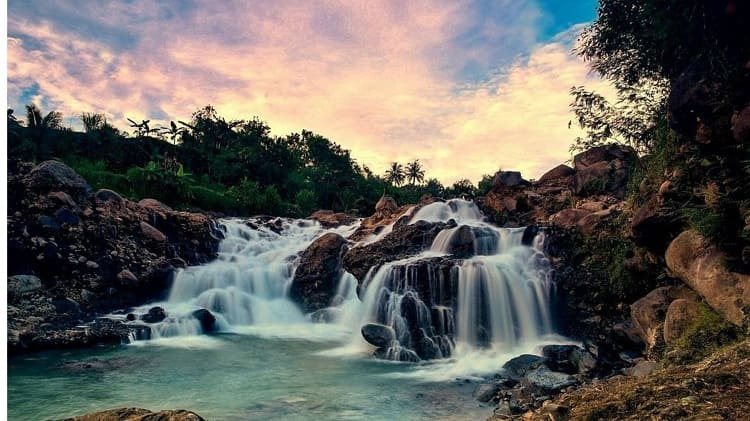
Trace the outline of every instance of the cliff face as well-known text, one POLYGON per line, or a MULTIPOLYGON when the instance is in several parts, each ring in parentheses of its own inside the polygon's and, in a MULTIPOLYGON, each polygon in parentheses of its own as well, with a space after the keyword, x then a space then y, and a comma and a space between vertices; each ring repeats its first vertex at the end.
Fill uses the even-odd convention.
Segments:
POLYGON ((9 334, 8 341, 10 352, 93 344, 99 342, 117 342, 129 332, 118 324, 107 320, 96 321, 86 329, 76 327, 110 311, 144 303, 165 293, 170 285, 173 271, 177 268, 208 261, 214 257, 221 234, 212 218, 204 214, 175 211, 156 201, 148 199, 135 203, 108 189, 93 192, 85 180, 60 161, 46 161, 36 166, 17 162, 9 162, 8 192, 9 196, 8 241, 8 298, 9 334))

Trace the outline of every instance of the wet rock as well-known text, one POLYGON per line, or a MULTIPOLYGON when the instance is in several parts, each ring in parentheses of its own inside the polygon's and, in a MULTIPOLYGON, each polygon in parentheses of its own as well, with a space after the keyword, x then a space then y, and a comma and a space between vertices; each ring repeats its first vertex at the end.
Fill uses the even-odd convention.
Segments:
POLYGON ((482 383, 478 385, 473 391, 472 396, 478 401, 486 403, 498 399, 498 393, 501 389, 500 385, 494 382, 489 383, 482 383))
POLYGON ((342 313, 342 309, 332 307, 328 307, 316 311, 310 314, 310 318, 312 322, 317 323, 334 323, 338 321, 341 317, 342 313))
POLYGON ((40 279, 33 275, 14 275, 9 277, 8 278, 7 285, 8 293, 15 295, 22 295, 36 291, 42 288, 42 283, 40 279))
POLYGON ((397 346, 393 347, 383 347, 379 348, 374 352, 374 356, 379 359, 395 361, 402 362, 420 362, 421 358, 417 355, 415 351, 397 346))
POLYGON ((545 365, 554 371, 570 374, 575 374, 584 373, 593 369, 596 364, 596 359, 589 353, 580 347, 573 345, 547 345, 542 348, 542 355, 546 358, 545 365))
POLYGON ((524 377, 529 372, 543 365, 545 361, 544 358, 536 355, 524 354, 513 358, 504 364, 502 367, 511 377, 517 378, 524 377))
POLYGON ((361 334, 367 342, 377 347, 386 347, 390 345, 393 340, 395 340, 395 331, 389 326, 370 323, 361 327, 361 334))
POLYGON ((75 372, 94 371, 106 371, 124 368, 132 364, 132 361, 125 358, 111 358, 107 359, 93 358, 84 360, 64 362, 61 367, 67 371, 75 372))
POLYGON ((525 376, 525 378, 529 383, 547 393, 555 393, 566 387, 574 385, 578 383, 575 377, 568 374, 551 371, 550 369, 545 366, 541 366, 528 372, 525 376))
POLYGON ((150 309, 147 313, 141 316, 141 320, 147 323, 157 323, 163 321, 167 316, 165 310, 161 307, 155 306, 150 309))
POLYGON ((216 324, 216 319, 214 315, 209 311, 205 309, 199 309, 192 312, 192 316, 200 322, 202 331, 205 333, 215 331, 217 327, 216 324))
POLYGON ((291 299, 300 305, 304 313, 313 312, 329 306, 332 299, 335 295, 338 282, 343 273, 342 264, 343 255, 346 250, 347 241, 340 235, 333 233, 327 233, 313 242, 302 254, 291 285, 289 294, 291 299))
POLYGON ((435 238, 442 229, 452 226, 442 223, 431 223, 423 221, 419 221, 413 224, 395 226, 393 231, 377 242, 363 246, 350 248, 346 253, 342 261, 344 269, 354 275, 361 283, 372 266, 378 266, 391 261, 413 256, 430 247, 435 238))
POLYGON ((158 421, 204 421, 206 420, 194 412, 183 410, 165 410, 154 412, 145 409, 137 408, 121 408, 88 414, 63 420, 64 421, 158 421))
POLYGON ((727 268, 724 254, 695 231, 685 231, 672 241, 667 250, 665 260, 672 275, 682 280, 696 292, 720 315, 730 322, 738 326, 742 326, 745 316, 744 309, 750 305, 750 275, 732 272, 727 268))

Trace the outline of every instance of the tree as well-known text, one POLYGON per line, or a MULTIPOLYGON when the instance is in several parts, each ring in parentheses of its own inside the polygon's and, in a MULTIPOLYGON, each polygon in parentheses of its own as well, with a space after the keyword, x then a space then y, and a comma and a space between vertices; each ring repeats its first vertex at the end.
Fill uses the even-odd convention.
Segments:
POLYGON ((612 83, 618 93, 616 103, 608 102, 602 96, 575 86, 571 91, 574 98, 572 105, 578 123, 586 132, 586 138, 576 140, 572 148, 579 150, 606 143, 616 142, 629 144, 642 152, 652 151, 656 131, 667 118, 666 102, 676 83, 683 79, 682 84, 689 87, 702 83, 710 87, 713 104, 707 108, 720 103, 742 106, 750 99, 750 88, 745 64, 750 53, 750 32, 744 27, 750 19, 750 8, 747 3, 730 0, 600 0, 597 19, 581 33, 575 52, 591 65, 597 73, 612 83))
POLYGON ((409 181, 412 186, 416 184, 424 181, 425 173, 418 159, 417 159, 407 164, 405 171, 405 176, 409 181))
POLYGON ((397 162, 392 162, 389 168, 386 172, 386 180, 393 185, 398 186, 402 185, 405 179, 405 174, 402 165, 397 162))
POLYGON ((80 118, 84 127, 84 131, 87 133, 102 129, 105 124, 107 124, 106 119, 104 115, 100 113, 89 113, 85 112, 80 115, 80 118))
POLYGON ((61 129, 62 127, 63 118, 61 113, 53 110, 43 117, 41 110, 34 104, 26 105, 27 116, 26 121, 26 127, 37 130, 42 130, 61 129))

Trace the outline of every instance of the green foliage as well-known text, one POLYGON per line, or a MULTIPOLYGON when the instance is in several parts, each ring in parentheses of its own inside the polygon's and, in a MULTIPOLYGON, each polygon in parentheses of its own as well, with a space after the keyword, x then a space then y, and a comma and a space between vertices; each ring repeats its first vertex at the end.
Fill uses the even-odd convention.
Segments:
POLYGON ((701 303, 699 315, 694 323, 688 327, 684 334, 672 344, 666 355, 667 362, 681 364, 695 363, 715 352, 719 349, 735 342, 743 336, 740 329, 725 320, 704 303, 701 303))
MULTIPOLYGON (((491 174, 486 174, 482 176, 482 179, 478 183, 477 195, 486 195, 491 189, 494 182, 495 175, 491 174)), ((498 172, 500 171, 502 170, 498 170, 498 172)))

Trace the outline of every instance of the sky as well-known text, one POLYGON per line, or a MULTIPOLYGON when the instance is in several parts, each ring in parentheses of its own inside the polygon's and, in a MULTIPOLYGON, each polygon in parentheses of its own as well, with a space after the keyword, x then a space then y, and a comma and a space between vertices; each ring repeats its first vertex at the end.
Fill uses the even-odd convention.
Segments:
POLYGON ((569 147, 580 131, 571 121, 569 89, 582 84, 606 94, 610 88, 570 51, 580 30, 596 17, 596 0, 379 0, 359 1, 337 0, 224 1, 176 0, 157 1, 12 0, 8 1, 8 106, 22 112, 24 104, 36 103, 45 111, 62 111, 67 125, 80 126, 77 116, 84 112, 103 112, 117 127, 130 130, 125 119, 161 121, 186 120, 199 108, 210 103, 226 119, 249 119, 257 116, 268 123, 276 136, 311 129, 350 150, 355 160, 383 174, 390 162, 419 159, 428 174, 447 184, 465 178, 475 181, 500 169, 521 171, 525 178, 533 179, 570 158, 569 147))

